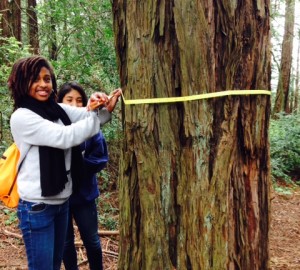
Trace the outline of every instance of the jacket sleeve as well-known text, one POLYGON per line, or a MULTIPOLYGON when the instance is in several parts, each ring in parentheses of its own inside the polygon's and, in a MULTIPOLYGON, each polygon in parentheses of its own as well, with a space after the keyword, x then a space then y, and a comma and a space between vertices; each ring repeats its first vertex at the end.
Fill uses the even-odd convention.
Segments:
POLYGON ((84 161, 84 162, 86 173, 90 174, 94 174, 102 170, 106 165, 108 161, 108 151, 106 142, 104 137, 102 133, 100 132, 94 136, 90 139, 85 142, 84 161))
POLYGON ((96 112, 98 117, 100 121, 101 126, 102 126, 111 120, 111 114, 104 106, 104 108, 93 111, 88 112, 85 106, 81 108, 77 107, 62 103, 59 103, 59 104, 65 111, 68 115, 70 119, 73 123, 85 118, 91 114, 91 113, 96 112))

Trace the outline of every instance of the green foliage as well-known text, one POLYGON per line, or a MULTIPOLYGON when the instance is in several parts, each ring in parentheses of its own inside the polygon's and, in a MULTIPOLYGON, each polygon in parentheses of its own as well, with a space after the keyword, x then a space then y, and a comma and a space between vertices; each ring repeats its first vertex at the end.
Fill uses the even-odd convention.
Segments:
POLYGON ((108 230, 116 230, 118 227, 118 215, 119 211, 118 208, 113 206, 111 202, 114 200, 110 197, 110 193, 105 193, 100 196, 98 200, 98 214, 99 212, 98 218, 100 225, 108 230))
POLYGON ((273 186, 275 191, 276 191, 276 193, 283 195, 292 195, 294 192, 294 190, 290 187, 279 185, 276 184, 276 182, 273 186))
POLYGON ((109 189, 111 179, 108 170, 105 170, 105 169, 101 171, 98 175, 98 180, 100 177, 102 181, 101 182, 101 188, 100 186, 101 191, 105 191, 109 189))
MULTIPOLYGON (((119 141, 122 137, 122 130, 120 124, 120 119, 114 116, 113 116, 111 121, 107 124, 102 127, 102 130, 106 140, 109 143, 113 141, 119 141)), ((120 103, 120 101, 115 108, 114 112, 116 112, 116 114, 120 113, 119 109, 120 103)))
POLYGON ((3 209, 3 213, 4 212, 7 217, 8 215, 8 219, 5 220, 5 225, 10 225, 17 222, 18 218, 17 216, 17 212, 14 210, 7 209, 3 209))
POLYGON ((270 127, 270 141, 271 159, 272 177, 274 181, 283 181, 287 183, 291 183, 296 182, 300 179, 295 179, 295 177, 298 177, 300 172, 300 115, 294 114, 287 115, 285 114, 280 114, 276 120, 271 120, 270 127))
POLYGON ((113 213, 108 212, 107 213, 101 214, 99 217, 99 219, 100 225, 108 230, 116 230, 118 227, 118 219, 113 217, 112 214, 113 213))
POLYGON ((114 38, 112 24, 111 2, 107 0, 103 1, 93 0, 88 1, 62 0, 43 1, 38 7, 40 42, 42 54, 47 55, 50 44, 55 43, 57 50, 57 60, 52 60, 57 76, 59 85, 67 81, 75 80, 82 84, 87 91, 104 90, 108 93, 119 85, 116 67, 116 61, 114 47, 114 38))
POLYGON ((0 90, 0 123, 1 127, 0 132, 0 138, 1 142, 0 147, 0 155, 5 150, 12 140, 9 127, 9 119, 12 112, 12 100, 11 100, 7 85, 7 80, 9 75, 11 71, 11 67, 16 60, 20 58, 28 55, 28 46, 24 46, 13 37, 8 38, 0 37, 0 90))

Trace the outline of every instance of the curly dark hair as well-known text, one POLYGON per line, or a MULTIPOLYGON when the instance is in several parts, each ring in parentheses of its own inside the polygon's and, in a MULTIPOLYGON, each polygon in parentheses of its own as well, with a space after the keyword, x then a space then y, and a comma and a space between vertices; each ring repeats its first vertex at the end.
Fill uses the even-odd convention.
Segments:
POLYGON ((87 105, 88 99, 86 94, 81 85, 76 82, 66 82, 68 83, 64 83, 59 89, 57 96, 57 102, 60 103, 61 103, 66 94, 67 94, 73 89, 77 91, 78 91, 82 98, 82 103, 84 107, 87 105))
POLYGON ((14 101, 14 110, 20 107, 21 101, 27 96, 32 85, 38 76, 42 67, 44 67, 48 69, 50 73, 52 82, 53 90, 50 97, 54 99, 57 93, 57 85, 55 75, 53 69, 51 65, 47 60, 47 59, 41 56, 32 56, 30 57, 22 58, 16 61, 13 66, 11 73, 8 79, 8 87, 11 92, 11 96, 14 101))

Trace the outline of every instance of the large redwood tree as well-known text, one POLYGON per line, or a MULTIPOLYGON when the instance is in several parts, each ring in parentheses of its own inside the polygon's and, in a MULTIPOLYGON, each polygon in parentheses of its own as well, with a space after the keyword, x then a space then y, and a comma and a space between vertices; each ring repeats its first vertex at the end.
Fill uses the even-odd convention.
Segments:
MULTIPOLYGON (((268 268, 269 192, 269 177, 270 173, 268 135, 270 112, 270 95, 241 95, 180 103, 132 105, 124 105, 124 145, 122 151, 119 188, 120 196, 120 240, 119 269, 142 270, 167 269, 224 269, 259 270, 268 268)), ((113 6, 116 47, 121 83, 126 99, 185 96, 235 89, 270 89, 269 14, 269 0, 256 1, 190 0, 135 1, 113 0, 113 6)))

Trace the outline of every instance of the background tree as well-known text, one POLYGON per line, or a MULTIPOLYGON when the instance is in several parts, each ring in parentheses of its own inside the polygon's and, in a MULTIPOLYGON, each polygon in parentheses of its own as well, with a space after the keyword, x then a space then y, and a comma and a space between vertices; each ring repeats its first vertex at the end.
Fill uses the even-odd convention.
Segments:
POLYGON ((57 1, 53 0, 50 0, 49 3, 49 9, 47 13, 47 19, 49 26, 48 30, 49 32, 48 41, 49 59, 53 60, 57 60, 58 54, 57 40, 56 23, 55 10, 55 6, 57 1))
POLYGON ((298 32, 298 44, 297 55, 296 60, 297 58, 296 71, 295 87, 295 91, 294 106, 295 112, 298 112, 299 110, 299 100, 300 82, 299 84, 300 76, 300 42, 300 29, 298 32))
POLYGON ((2 31, 2 33, 1 31, 2 36, 6 37, 10 36, 10 32, 8 18, 9 10, 8 5, 8 1, 4 0, 2 1, 0 1, 0 10, 1 14, 0 27, 2 31))
POLYGON ((21 0, 15 0, 11 1, 5 0, 1 0, 0 2, 1 20, 0 28, 2 29, 2 36, 5 37, 14 37, 19 41, 21 41, 21 0))
POLYGON ((12 27, 13 35, 18 41, 19 41, 23 40, 21 38, 22 33, 21 28, 21 0, 12 0, 14 1, 9 1, 10 11, 10 19, 12 27))
POLYGON ((30 45, 32 49, 31 50, 33 54, 39 54, 40 51, 39 46, 38 27, 38 23, 36 11, 36 0, 27 0, 27 9, 28 25, 28 29, 29 45, 30 45))
MULTIPOLYGON (((270 110, 270 98, 266 96, 238 96, 166 105, 147 105, 125 106, 124 111, 124 146, 122 151, 119 188, 120 198, 120 242, 119 265, 121 269, 268 269, 269 189, 269 160, 268 129, 270 110)), ((169 1, 131 1, 113 0, 115 37, 121 82, 126 99, 182 96, 233 89, 270 89, 269 24, 269 1, 243 1, 236 5, 227 1, 187 1, 183 0, 169 1)))
POLYGON ((293 44, 294 34, 294 29, 295 7, 295 0, 286 0, 285 15, 285 20, 284 35, 282 45, 281 61, 279 73, 279 77, 274 107, 272 112, 274 116, 278 113, 282 111, 288 113, 290 112, 289 103, 289 93, 291 73, 292 61, 293 44))

